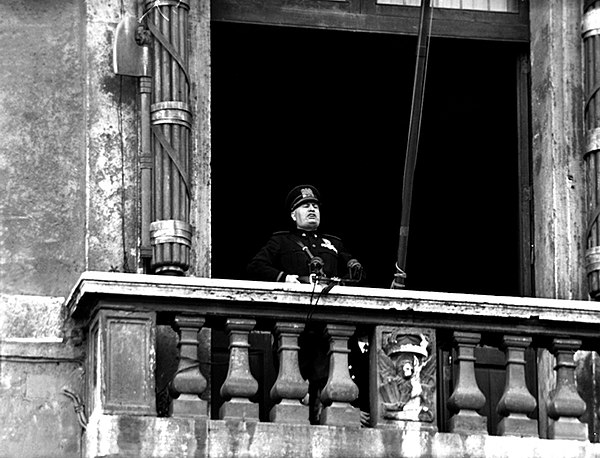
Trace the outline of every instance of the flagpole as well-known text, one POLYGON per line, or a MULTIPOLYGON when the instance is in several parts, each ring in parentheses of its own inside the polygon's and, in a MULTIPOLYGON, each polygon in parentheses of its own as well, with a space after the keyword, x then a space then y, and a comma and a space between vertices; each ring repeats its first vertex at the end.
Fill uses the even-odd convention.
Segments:
POLYGON ((416 60, 408 138, 403 179, 401 217, 398 250, 396 265, 396 271, 391 285, 392 289, 405 288, 406 264, 409 230, 414 174, 419 143, 424 96, 424 91, 427 68, 432 17, 432 9, 431 0, 422 0, 421 7, 417 45, 416 60))

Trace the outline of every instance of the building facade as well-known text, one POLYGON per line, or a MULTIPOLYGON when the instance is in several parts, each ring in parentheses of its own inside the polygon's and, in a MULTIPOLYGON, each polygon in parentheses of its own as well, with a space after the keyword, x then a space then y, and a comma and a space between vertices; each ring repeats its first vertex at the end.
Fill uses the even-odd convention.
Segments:
POLYGON ((405 290, 391 290, 400 226, 403 173, 413 104, 421 7, 418 0, 237 1, 233 0, 123 0, 119 2, 17 1, 0 4, 3 71, 0 76, 3 187, 1 248, 0 395, 6 409, 0 426, 0 456, 504 456, 518 449, 530 456, 595 456, 600 454, 600 339, 598 210, 600 190, 598 158, 600 3, 592 1, 433 0, 414 191, 405 290), (368 276, 361 288, 336 286, 315 305, 312 286, 284 286, 246 280, 244 266, 272 231, 286 228, 283 198, 290 187, 309 181, 321 189, 326 230, 341 235, 364 265, 368 276), (308 321, 307 314, 325 326, 331 345, 327 412, 321 425, 307 425, 304 383, 297 370, 297 341, 308 321), (400 407, 399 388, 382 374, 407 354, 423 374, 420 383, 425 391, 417 410, 400 407), (359 406, 347 362, 349 345, 358 337, 370 342, 359 406), (371 413, 368 427, 360 427, 359 408, 371 413))

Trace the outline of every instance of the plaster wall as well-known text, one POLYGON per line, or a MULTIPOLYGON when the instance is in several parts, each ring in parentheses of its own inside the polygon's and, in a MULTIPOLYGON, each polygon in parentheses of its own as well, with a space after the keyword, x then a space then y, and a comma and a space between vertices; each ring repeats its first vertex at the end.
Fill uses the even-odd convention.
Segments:
POLYGON ((136 115, 137 103, 136 96, 137 78, 118 75, 113 72, 113 43, 115 28, 126 13, 137 15, 135 1, 112 1, 90 0, 85 3, 85 32, 81 56, 85 66, 84 125, 86 164, 87 168, 85 176, 86 188, 85 253, 84 270, 137 272, 138 228, 138 196, 137 187, 138 123, 136 115))
POLYGON ((2 295, 0 299, 0 404, 2 408, 0 419, 0 457, 80 457, 82 428, 75 410, 75 405, 63 390, 67 389, 81 396, 83 385, 83 375, 82 370, 83 358, 80 347, 67 343, 63 339, 63 297, 57 297, 20 295, 16 296, 2 295))
POLYGON ((0 181, 1 185, 0 212, 0 281, 2 293, 14 294, 65 295, 84 267, 85 192, 84 107, 84 83, 81 53, 83 27, 81 17, 80 2, 52 0, 43 1, 0 1, 0 133, 0 181))
POLYGON ((126 271, 136 271, 137 200, 135 162, 137 151, 137 132, 135 79, 115 75, 112 68, 112 43, 115 27, 131 1, 17 0, 0 2, 0 214, 0 405, 4 406, 0 420, 0 457, 80 456, 82 428, 72 402, 64 393, 66 386, 82 396, 81 348, 70 340, 70 330, 64 316, 63 302, 79 275, 87 269, 126 271))
MULTIPOLYGON (((77 380, 81 349, 72 341, 63 320, 62 300, 84 270, 134 272, 138 270, 137 150, 136 79, 113 74, 112 51, 115 26, 126 12, 135 13, 135 1, 99 0, 5 0, 0 3, 0 157, 0 405, 7 406, 0 420, 0 456, 80 456, 80 428, 71 402, 63 395, 63 388, 77 380)), ((580 239, 583 217, 583 165, 580 155, 581 133, 580 4, 566 0, 531 0, 532 34, 532 78, 536 280, 538 295, 563 298, 585 298, 580 239)), ((193 215, 195 254, 192 275, 209 276, 210 268, 210 0, 192 2, 190 29, 194 112, 193 215)))
POLYGON ((136 272, 137 268, 137 181, 136 166, 137 150, 136 79, 115 75, 112 64, 113 30, 127 10, 123 2, 86 1, 28 1, 0 2, 0 38, 3 44, 0 50, 0 130, 3 136, 0 142, 0 181, 2 185, 0 241, 0 277, 2 293, 65 296, 80 273, 85 270, 107 270, 136 272))

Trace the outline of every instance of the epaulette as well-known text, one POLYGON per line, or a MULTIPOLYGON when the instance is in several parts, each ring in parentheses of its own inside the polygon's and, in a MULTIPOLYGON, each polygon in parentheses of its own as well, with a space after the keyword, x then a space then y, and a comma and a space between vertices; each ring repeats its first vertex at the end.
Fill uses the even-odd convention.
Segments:
POLYGON ((290 233, 290 231, 277 231, 273 233, 274 237, 276 235, 285 235, 290 233))
POLYGON ((323 234, 323 237, 331 238, 341 242, 341 239, 338 237, 334 235, 328 234, 323 234))

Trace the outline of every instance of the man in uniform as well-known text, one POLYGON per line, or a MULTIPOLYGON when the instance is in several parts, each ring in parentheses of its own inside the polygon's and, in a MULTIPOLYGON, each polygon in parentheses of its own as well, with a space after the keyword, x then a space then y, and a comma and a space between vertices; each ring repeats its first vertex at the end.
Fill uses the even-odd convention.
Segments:
MULTIPOLYGON (((286 199, 286 207, 295 226, 292 231, 275 232, 249 263, 247 269, 249 275, 253 280, 301 283, 323 280, 327 282, 337 278, 343 281, 359 282, 363 274, 362 266, 345 248, 339 238, 329 235, 322 234, 318 231, 320 224, 320 194, 313 185, 300 185, 291 190, 286 199)), ((322 326, 310 323, 300 339, 300 366, 303 377, 309 380, 310 420, 312 424, 318 424, 321 410, 320 393, 327 381, 329 368, 328 349, 328 342, 322 338, 322 326)))
POLYGON ((286 204, 296 228, 291 231, 276 232, 267 243, 255 256, 248 265, 248 272, 252 279, 266 281, 301 283, 309 283, 311 274, 330 278, 336 277, 360 282, 362 275, 362 265, 347 252, 339 238, 329 235, 323 235, 318 232, 321 217, 320 212, 320 196, 318 190, 310 185, 301 185, 292 189, 286 199, 286 204))

